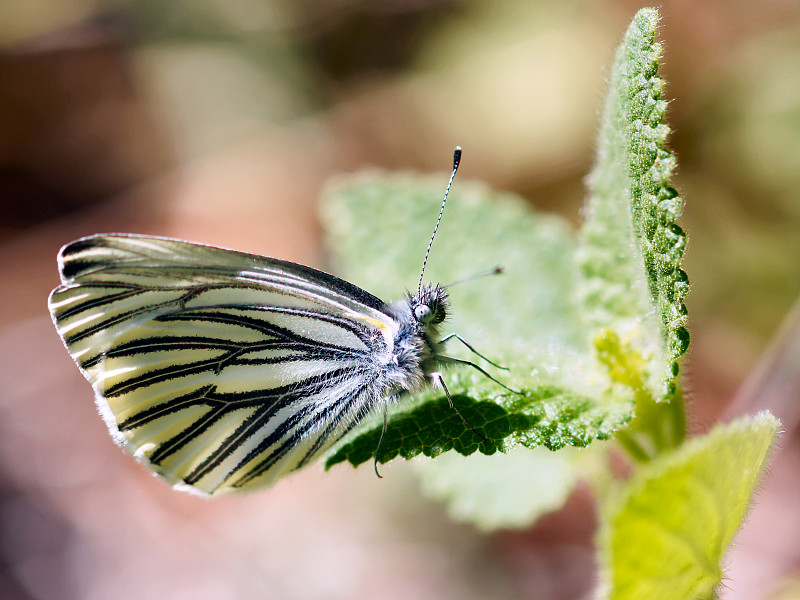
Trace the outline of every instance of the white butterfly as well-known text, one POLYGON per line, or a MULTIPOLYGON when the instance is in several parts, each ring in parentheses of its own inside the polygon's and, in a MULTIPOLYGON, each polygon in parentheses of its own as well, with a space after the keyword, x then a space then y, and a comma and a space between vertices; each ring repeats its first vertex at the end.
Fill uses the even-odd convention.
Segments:
MULTIPOLYGON (((417 294, 389 304, 356 286, 324 272, 290 262, 167 238, 120 234, 87 236, 61 248, 58 261, 62 282, 50 295, 49 310, 67 349, 93 387, 99 409, 114 439, 135 457, 177 487, 212 495, 268 486, 286 473, 303 467, 347 433, 376 408, 384 408, 403 394, 441 380, 441 364, 466 362, 443 356, 439 327, 448 312, 448 294, 443 287, 420 284, 417 294)), ((448 192, 461 155, 457 148, 448 192)))

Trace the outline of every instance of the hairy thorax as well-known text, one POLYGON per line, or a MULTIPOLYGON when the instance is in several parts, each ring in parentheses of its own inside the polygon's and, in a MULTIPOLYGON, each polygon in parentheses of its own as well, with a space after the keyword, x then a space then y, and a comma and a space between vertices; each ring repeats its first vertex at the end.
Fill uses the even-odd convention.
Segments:
POLYGON ((387 371, 389 392, 413 391, 420 389, 438 369, 437 357, 441 348, 439 326, 446 316, 448 305, 447 293, 442 287, 424 286, 419 293, 391 304, 390 309, 399 327, 394 337, 390 361, 387 371))

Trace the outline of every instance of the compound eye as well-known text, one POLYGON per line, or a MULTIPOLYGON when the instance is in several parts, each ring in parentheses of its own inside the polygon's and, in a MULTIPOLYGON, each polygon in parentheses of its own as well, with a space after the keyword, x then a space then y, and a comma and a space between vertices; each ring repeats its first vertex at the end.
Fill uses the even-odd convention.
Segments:
POLYGON ((431 312, 430 307, 424 304, 420 304, 414 308, 414 312, 416 319, 420 322, 422 322, 428 318, 431 312))

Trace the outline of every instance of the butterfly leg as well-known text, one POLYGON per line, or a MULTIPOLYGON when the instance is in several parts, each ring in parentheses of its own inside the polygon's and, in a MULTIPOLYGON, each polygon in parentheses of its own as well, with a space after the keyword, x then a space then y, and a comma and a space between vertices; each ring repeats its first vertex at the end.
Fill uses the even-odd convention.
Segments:
POLYGON ((435 372, 430 374, 431 378, 437 383, 443 387, 450 406, 456 413, 467 427, 474 433, 481 438, 484 442, 488 442, 488 439, 471 425, 455 406, 448 389, 445 384, 442 374, 437 372, 435 372))
POLYGON ((379 452, 387 430, 388 422, 388 406, 394 403, 406 393, 401 391, 402 392, 394 393, 387 397, 383 403, 383 426, 379 441, 374 454, 374 469, 378 478, 383 478, 378 469, 378 460, 379 452))
POLYGON ((492 376, 484 369, 478 365, 472 362, 450 357, 440 355, 436 355, 434 358, 440 362, 465 365, 469 366, 475 369, 486 377, 512 393, 520 395, 526 395, 521 392, 513 389, 507 386, 492 376))
POLYGON ((509 370, 508 368, 500 365, 492 361, 485 356, 480 353, 470 344, 465 340, 457 333, 451 333, 442 339, 441 343, 445 343, 449 340, 453 338, 457 339, 464 345, 472 352, 476 355, 495 367, 505 370, 509 370))
POLYGON ((383 478, 378 469, 378 460, 379 452, 387 430, 388 420, 388 403, 384 403, 383 410, 383 426, 376 450, 374 456, 374 471, 378 478, 383 478))

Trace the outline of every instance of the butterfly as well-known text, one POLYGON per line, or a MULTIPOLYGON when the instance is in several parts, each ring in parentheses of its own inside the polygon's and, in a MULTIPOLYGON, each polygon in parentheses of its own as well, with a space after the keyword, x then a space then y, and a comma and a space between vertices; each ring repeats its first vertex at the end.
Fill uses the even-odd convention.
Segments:
MULTIPOLYGON (((129 234, 92 235, 63 246, 57 258, 62 282, 49 296, 49 310, 66 348, 94 389, 96 404, 113 438, 137 459, 177 488, 212 496, 269 486, 282 476, 307 465, 376 410, 383 409, 385 434, 387 406, 430 383, 444 385, 440 371, 448 363, 478 365, 443 355, 440 327, 450 308, 444 286, 423 284, 425 265, 444 210, 444 201, 425 256, 417 293, 389 304, 360 288, 325 272, 287 261, 173 239, 129 234)), ((460 161, 461 150, 457 147, 445 201, 460 161)))

